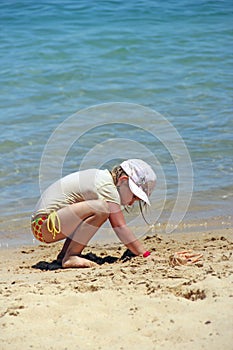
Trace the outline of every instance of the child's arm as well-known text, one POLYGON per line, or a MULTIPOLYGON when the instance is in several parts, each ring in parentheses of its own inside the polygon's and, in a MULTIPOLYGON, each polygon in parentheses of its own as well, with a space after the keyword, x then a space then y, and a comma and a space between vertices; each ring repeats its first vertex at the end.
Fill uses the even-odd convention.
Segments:
POLYGON ((143 255, 146 251, 146 250, 143 245, 135 236, 129 227, 127 227, 124 216, 120 207, 118 204, 108 202, 110 211, 109 220, 115 232, 119 238, 132 253, 136 255, 143 255))

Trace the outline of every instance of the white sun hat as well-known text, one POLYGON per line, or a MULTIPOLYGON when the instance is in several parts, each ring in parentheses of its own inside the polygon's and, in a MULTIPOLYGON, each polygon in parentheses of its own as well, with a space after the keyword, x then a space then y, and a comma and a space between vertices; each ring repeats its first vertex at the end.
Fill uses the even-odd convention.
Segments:
POLYGON ((133 194, 146 203, 150 205, 149 197, 154 189, 156 184, 156 175, 152 169, 147 163, 140 159, 130 159, 121 163, 120 165, 124 171, 129 177, 129 187, 133 194))

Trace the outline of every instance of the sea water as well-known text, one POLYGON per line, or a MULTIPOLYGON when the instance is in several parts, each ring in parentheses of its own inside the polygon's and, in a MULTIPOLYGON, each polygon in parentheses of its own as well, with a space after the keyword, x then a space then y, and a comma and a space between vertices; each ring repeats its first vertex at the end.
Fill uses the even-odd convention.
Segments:
POLYGON ((193 169, 193 181, 192 199, 180 224, 200 220, 206 225, 216 220, 229 226, 232 222, 233 186, 233 142, 232 87, 233 55, 232 40, 233 4, 231 0, 195 0, 165 1, 160 0, 108 1, 101 0, 85 1, 67 0, 63 1, 1 0, 0 5, 0 114, 1 136, 0 142, 1 204, 1 225, 0 240, 4 245, 14 241, 17 235, 17 242, 32 242, 29 226, 30 214, 40 195, 41 159, 51 134, 77 112, 97 105, 95 117, 85 118, 85 113, 77 117, 61 142, 54 147, 53 154, 55 161, 58 149, 68 147, 62 167, 62 176, 78 169, 85 158, 92 167, 99 165, 98 153, 92 151, 106 142, 109 166, 118 158, 124 158, 130 148, 132 157, 143 156, 142 148, 145 147, 145 160, 148 152, 155 155, 166 184, 166 192, 162 202, 155 193, 152 209, 162 208, 153 223, 159 225, 167 220, 174 206, 179 190, 179 180, 175 157, 160 139, 156 129, 157 118, 153 116, 153 135, 149 134, 151 118, 143 113, 135 113, 135 126, 131 115, 120 119, 114 103, 121 103, 123 107, 129 105, 134 109, 136 105, 155 111, 175 129, 187 148, 191 161, 186 165, 193 169), (120 156, 114 155, 111 162, 109 157, 119 142, 121 151, 120 156), (107 122, 102 111, 101 104, 109 105, 107 122), (74 142, 67 147, 66 139, 74 142), (84 131, 80 137, 80 128, 84 131))

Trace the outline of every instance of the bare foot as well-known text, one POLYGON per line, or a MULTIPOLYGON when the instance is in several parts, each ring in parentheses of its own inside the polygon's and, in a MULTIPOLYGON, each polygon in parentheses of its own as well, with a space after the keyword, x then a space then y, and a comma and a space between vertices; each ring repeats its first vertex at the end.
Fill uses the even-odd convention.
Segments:
POLYGON ((64 257, 62 261, 62 267, 65 268, 86 268, 98 266, 96 263, 86 259, 79 256, 73 255, 75 256, 64 257))

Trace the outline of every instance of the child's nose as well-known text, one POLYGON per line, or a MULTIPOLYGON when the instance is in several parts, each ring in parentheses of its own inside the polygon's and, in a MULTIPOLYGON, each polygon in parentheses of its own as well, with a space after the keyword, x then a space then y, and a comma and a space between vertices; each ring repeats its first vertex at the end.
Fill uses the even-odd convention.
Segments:
POLYGON ((133 195, 132 199, 129 204, 130 205, 131 205, 136 201, 140 199, 137 197, 137 196, 133 195))

